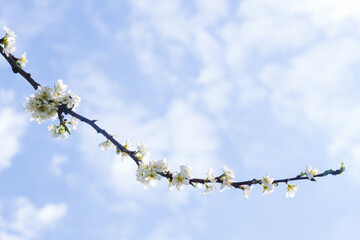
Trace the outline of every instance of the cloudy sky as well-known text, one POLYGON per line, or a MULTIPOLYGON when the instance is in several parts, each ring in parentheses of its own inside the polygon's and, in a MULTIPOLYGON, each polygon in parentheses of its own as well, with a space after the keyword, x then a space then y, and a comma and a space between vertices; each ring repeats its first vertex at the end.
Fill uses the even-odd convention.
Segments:
POLYGON ((0 60, 0 240, 65 239, 113 240, 138 239, 302 239, 357 239, 360 216, 358 205, 360 178, 360 80, 360 2, 355 0, 245 0, 241 1, 209 0, 150 0, 102 0, 57 1, 45 0, 0 0, 0 26, 9 26, 18 35, 16 57, 27 51, 29 62, 26 68, 40 84, 52 86, 59 79, 63 79, 70 89, 82 98, 78 112, 92 119, 99 119, 99 125, 124 142, 128 138, 135 143, 147 144, 153 159, 166 157, 171 169, 178 170, 180 165, 189 163, 195 176, 204 177, 210 166, 219 176, 222 165, 228 165, 235 173, 237 181, 259 178, 266 174, 278 178, 295 177, 309 164, 321 171, 338 168, 343 161, 348 170, 343 174, 320 179, 315 183, 308 181, 298 182, 300 190, 293 199, 285 198, 286 186, 281 184, 271 195, 262 196, 262 189, 257 185, 247 201, 240 190, 233 189, 204 196, 201 190, 188 187, 181 192, 169 191, 165 180, 159 181, 156 187, 144 190, 135 178, 136 166, 132 161, 121 161, 112 151, 102 152, 97 145, 105 140, 88 126, 83 124, 66 140, 52 139, 46 125, 30 121, 23 108, 24 99, 34 91, 21 76, 14 75, 4 59, 0 60))

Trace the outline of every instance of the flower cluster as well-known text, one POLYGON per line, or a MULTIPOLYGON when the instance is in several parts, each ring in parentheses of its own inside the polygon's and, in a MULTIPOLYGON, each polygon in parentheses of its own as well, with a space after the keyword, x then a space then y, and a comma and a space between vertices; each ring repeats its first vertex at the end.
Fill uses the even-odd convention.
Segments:
POLYGON ((161 179, 161 175, 159 174, 165 174, 168 170, 168 164, 166 160, 164 159, 156 161, 150 160, 152 161, 143 160, 141 161, 137 171, 136 176, 137 181, 138 181, 144 184, 144 188, 152 187, 156 185, 156 181, 161 179))
MULTIPOLYGON (((7 57, 15 51, 16 47, 15 48, 16 37, 17 37, 14 32, 10 29, 8 27, 4 26, 3 28, 5 32, 5 36, 1 39, 0 38, 0 43, 3 48, 3 52, 7 57)), ((19 67, 25 67, 28 61, 26 57, 26 52, 22 54, 22 55, 19 59, 15 58, 17 60, 16 62, 19 67)))
POLYGON ((1 39, 1 43, 3 47, 3 51, 6 56, 8 56, 15 51, 16 47, 15 46, 15 40, 17 36, 15 34, 12 30, 5 26, 3 28, 5 32, 6 33, 4 38, 1 39))
POLYGON ((46 87, 38 87, 36 94, 32 94, 28 99, 27 97, 24 106, 28 113, 31 114, 31 120, 36 120, 40 124, 49 120, 55 120, 58 115, 58 109, 61 105, 65 105, 67 108, 75 110, 78 105, 80 101, 80 97, 79 97, 70 91, 66 93, 67 85, 63 84, 63 82, 60 78, 55 85, 54 88, 46 87))
POLYGON ((78 121, 78 119, 73 117, 72 117, 70 121, 65 120, 58 126, 52 124, 48 126, 48 129, 51 133, 53 138, 67 138, 70 133, 70 129, 77 129, 78 121))
MULTIPOLYGON (((58 80, 54 87, 55 88, 45 87, 38 87, 36 93, 31 95, 24 103, 25 110, 31 115, 31 120, 36 120, 40 124, 49 120, 54 121, 59 115, 59 107, 63 105, 70 109, 74 109, 79 105, 80 101, 80 97, 79 97, 70 91, 67 92, 67 85, 63 84, 63 80, 58 80)), ((48 128, 54 138, 66 138, 67 134, 71 134, 69 128, 76 129, 78 122, 76 118, 73 118, 69 121, 61 119, 59 126, 51 125, 48 128)))

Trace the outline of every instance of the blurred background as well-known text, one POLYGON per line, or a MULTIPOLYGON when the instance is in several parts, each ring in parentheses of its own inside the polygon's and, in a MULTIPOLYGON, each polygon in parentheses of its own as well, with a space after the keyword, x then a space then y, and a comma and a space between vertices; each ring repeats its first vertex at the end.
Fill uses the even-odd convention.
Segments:
POLYGON ((293 199, 286 198, 286 185, 280 185, 271 195, 263 196, 261 186, 255 187, 248 200, 244 199, 242 191, 233 189, 204 196, 201 190, 188 186, 181 192, 168 190, 167 181, 162 179, 154 188, 145 190, 135 179, 136 165, 130 160, 121 161, 112 149, 104 153, 98 146, 104 139, 84 123, 66 140, 52 139, 46 125, 28 121, 31 117, 24 111, 23 102, 34 90, 20 75, 14 75, 5 59, 0 60, 0 240, 55 239, 121 240, 130 239, 304 239, 358 239, 360 166, 360 97, 359 93, 360 27, 360 2, 353 0, 273 0, 218 1, 214 0, 151 0, 102 0, 57 1, 43 0, 0 0, 0 27, 6 25, 18 35, 16 57, 27 51, 29 62, 25 69, 42 85, 52 86, 59 78, 83 99, 76 111, 92 119, 98 119, 100 125, 123 142, 128 138, 135 143, 147 144, 153 160, 166 157, 171 169, 177 171, 180 165, 188 163, 197 177, 204 177, 210 166, 218 176, 223 164, 234 170, 237 181, 259 178, 266 174, 276 178, 296 177, 309 164, 321 171, 339 168, 342 161, 348 170, 343 174, 319 179, 316 183, 308 181, 298 181, 300 190, 293 199))

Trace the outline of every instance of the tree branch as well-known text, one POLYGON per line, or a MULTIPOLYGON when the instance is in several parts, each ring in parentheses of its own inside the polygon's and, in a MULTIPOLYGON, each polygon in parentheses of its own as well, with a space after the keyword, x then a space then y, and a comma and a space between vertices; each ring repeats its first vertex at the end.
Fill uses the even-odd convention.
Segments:
POLYGON ((14 73, 18 73, 22 75, 30 84, 36 91, 41 85, 38 83, 33 79, 32 78, 30 73, 28 73, 18 66, 16 62, 18 60, 11 54, 9 54, 9 56, 6 55, 2 46, 0 44, 0 51, 3 56, 8 62, 12 68, 12 70, 14 73))
MULTIPOLYGON (((64 104, 58 106, 58 116, 61 124, 65 125, 62 113, 70 115, 91 126, 97 133, 102 135, 119 149, 123 153, 127 154, 137 165, 140 168, 142 162, 141 158, 136 156, 137 151, 133 151, 129 150, 121 144, 111 135, 105 130, 101 128, 96 124, 96 120, 91 120, 77 113, 70 109, 64 104)), ((15 57, 11 54, 5 54, 2 46, 0 44, 0 52, 10 65, 14 73, 20 73, 35 90, 42 86, 32 78, 30 73, 28 73, 21 68, 17 63, 19 59, 15 57)), ((314 175, 313 178, 308 177, 304 172, 292 178, 281 179, 273 180, 272 184, 284 183, 288 184, 288 182, 309 179, 307 180, 315 181, 315 177, 324 177, 328 175, 338 175, 345 171, 345 166, 344 168, 343 163, 340 168, 336 170, 327 170, 322 173, 314 175)), ((225 183, 224 177, 226 177, 226 173, 214 178, 212 182, 210 179, 194 178, 188 179, 190 184, 194 187, 197 183, 206 185, 207 184, 213 182, 224 184, 225 183)), ((232 182, 234 181, 229 182, 230 186, 244 190, 244 186, 249 186, 257 184, 260 184, 264 186, 264 181, 257 179, 253 179, 248 181, 232 182)), ((169 180, 170 184, 174 179, 174 173, 168 171, 163 172, 157 172, 157 174, 169 180)))

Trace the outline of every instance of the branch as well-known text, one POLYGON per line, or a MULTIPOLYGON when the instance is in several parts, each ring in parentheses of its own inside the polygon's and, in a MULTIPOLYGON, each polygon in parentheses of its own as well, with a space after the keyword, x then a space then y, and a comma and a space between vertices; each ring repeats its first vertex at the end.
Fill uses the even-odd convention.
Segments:
POLYGON ((222 167, 223 173, 216 177, 210 168, 206 178, 193 178, 191 172, 190 166, 185 165, 180 166, 180 172, 171 172, 168 168, 167 162, 163 159, 158 161, 150 160, 148 151, 146 147, 142 145, 135 151, 129 149, 128 143, 121 145, 115 137, 97 125, 95 120, 91 120, 73 111, 81 99, 72 93, 66 93, 67 86, 63 84, 60 79, 53 89, 45 86, 42 90, 41 85, 31 78, 31 74, 23 70, 20 62, 28 61, 25 59, 18 59, 11 54, 9 49, 6 49, 6 38, 12 37, 14 42, 16 37, 11 30, 5 31, 7 35, 0 40, 0 52, 10 65, 14 73, 20 73, 37 92, 32 98, 27 99, 26 106, 28 111, 32 113, 34 119, 41 123, 48 120, 53 120, 57 117, 60 121, 60 126, 50 125, 49 130, 53 132, 53 138, 66 137, 70 131, 66 124, 70 124, 75 130, 77 123, 72 121, 68 122, 62 114, 69 115, 89 125, 99 134, 103 135, 106 140, 103 144, 104 148, 107 149, 114 145, 117 153, 123 156, 128 156, 135 162, 138 167, 136 176, 138 181, 143 182, 146 188, 155 185, 156 180, 162 177, 168 179, 170 188, 175 186, 180 191, 184 185, 191 185, 195 187, 203 185, 206 187, 204 194, 212 192, 215 188, 214 182, 221 184, 220 190, 228 189, 232 187, 244 190, 244 194, 247 199, 253 185, 260 184, 263 188, 263 194, 271 193, 279 183, 284 183, 288 185, 287 197, 293 197, 295 193, 298 189, 296 185, 289 184, 289 182, 301 180, 306 180, 317 181, 314 179, 331 175, 338 175, 344 172, 345 168, 343 162, 338 170, 334 170, 330 169, 318 174, 318 170, 307 165, 306 170, 295 177, 275 180, 268 175, 260 179, 254 179, 246 181, 234 182, 235 177, 234 172, 226 166, 222 167))
POLYGON ((4 52, 4 48, 0 45, 0 51, 3 56, 7 61, 10 65, 14 73, 20 73, 36 91, 41 85, 38 83, 33 79, 32 78, 30 73, 28 73, 25 71, 16 63, 19 59, 14 57, 11 53, 7 56, 4 52))

